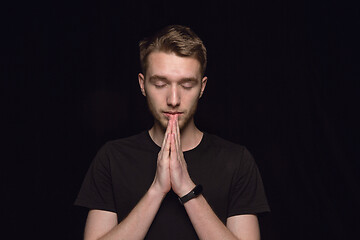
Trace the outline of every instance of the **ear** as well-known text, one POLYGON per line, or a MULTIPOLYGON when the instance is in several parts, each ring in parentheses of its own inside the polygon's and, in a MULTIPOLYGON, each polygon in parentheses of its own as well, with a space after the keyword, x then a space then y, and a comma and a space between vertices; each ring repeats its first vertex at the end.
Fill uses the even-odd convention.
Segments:
POLYGON ((201 89, 200 93, 199 98, 201 98, 205 89, 207 82, 208 79, 205 75, 201 81, 201 89))
POLYGON ((138 79, 141 91, 144 96, 146 96, 146 93, 144 85, 145 83, 145 78, 143 74, 141 73, 138 74, 138 79))

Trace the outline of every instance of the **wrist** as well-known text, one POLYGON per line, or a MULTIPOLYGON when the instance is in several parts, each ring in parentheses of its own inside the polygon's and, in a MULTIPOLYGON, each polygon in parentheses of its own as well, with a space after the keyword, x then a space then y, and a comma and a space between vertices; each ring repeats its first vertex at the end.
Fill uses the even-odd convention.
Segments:
POLYGON ((203 189, 201 184, 197 185, 188 193, 182 197, 179 197, 179 200, 182 205, 184 205, 184 204, 192 199, 196 198, 201 194, 202 194, 203 189))
POLYGON ((189 193, 192 189, 194 189, 196 185, 192 182, 190 183, 185 186, 180 190, 177 192, 176 193, 180 198, 184 196, 189 193))
POLYGON ((167 192, 165 192, 153 184, 152 184, 148 190, 148 194, 152 196, 153 197, 158 198, 162 198, 162 199, 166 196, 167 192))

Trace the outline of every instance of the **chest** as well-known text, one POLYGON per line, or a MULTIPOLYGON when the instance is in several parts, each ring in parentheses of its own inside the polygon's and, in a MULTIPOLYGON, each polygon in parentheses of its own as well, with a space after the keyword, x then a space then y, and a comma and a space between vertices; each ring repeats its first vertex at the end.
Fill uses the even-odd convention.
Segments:
MULTIPOLYGON (((149 188, 153 181, 156 171, 157 157, 157 153, 151 152, 144 152, 140 154, 136 153, 130 154, 120 154, 112 161, 111 172, 115 202, 119 219, 125 218, 143 196, 149 188)), ((185 154, 185 159, 187 162, 189 174, 195 184, 201 184, 204 189, 202 193, 216 214, 222 221, 226 220, 229 194, 231 190, 231 184, 234 171, 234 167, 227 161, 222 159, 221 154, 217 154, 213 152, 210 152, 199 155, 185 154)), ((175 194, 171 193, 163 203, 163 205, 167 204, 170 206, 163 206, 164 209, 177 208, 182 208, 175 194)), ((186 212, 180 211, 181 212, 186 215, 186 212)))

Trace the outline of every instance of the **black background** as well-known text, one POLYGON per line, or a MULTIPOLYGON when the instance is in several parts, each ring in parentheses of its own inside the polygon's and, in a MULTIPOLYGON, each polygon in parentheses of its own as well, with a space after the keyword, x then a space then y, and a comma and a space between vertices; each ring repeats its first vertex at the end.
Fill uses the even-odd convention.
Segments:
POLYGON ((208 49, 208 84, 195 120, 200 129, 247 146, 255 157, 262 175, 272 212, 260 218, 263 239, 346 239, 358 232, 359 214, 359 131, 359 47, 360 11, 356 1, 264 1, 169 1, 66 2, 14 1, 1 7, 1 110, 3 147, 1 174, 2 200, 1 214, 6 223, 5 230, 14 240, 23 237, 42 239, 81 239, 87 211, 72 205, 90 163, 99 147, 109 140, 132 135, 151 127, 152 119, 137 83, 139 67, 137 42, 144 37, 169 24, 189 25, 203 40, 208 49))

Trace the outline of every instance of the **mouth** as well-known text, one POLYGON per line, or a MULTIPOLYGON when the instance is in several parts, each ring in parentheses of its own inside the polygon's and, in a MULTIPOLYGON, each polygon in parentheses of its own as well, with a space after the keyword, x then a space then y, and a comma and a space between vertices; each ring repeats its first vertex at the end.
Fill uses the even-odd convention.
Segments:
POLYGON ((174 116, 178 118, 180 116, 182 116, 180 115, 184 113, 181 112, 163 112, 163 113, 167 119, 170 119, 172 115, 173 116, 174 116))

